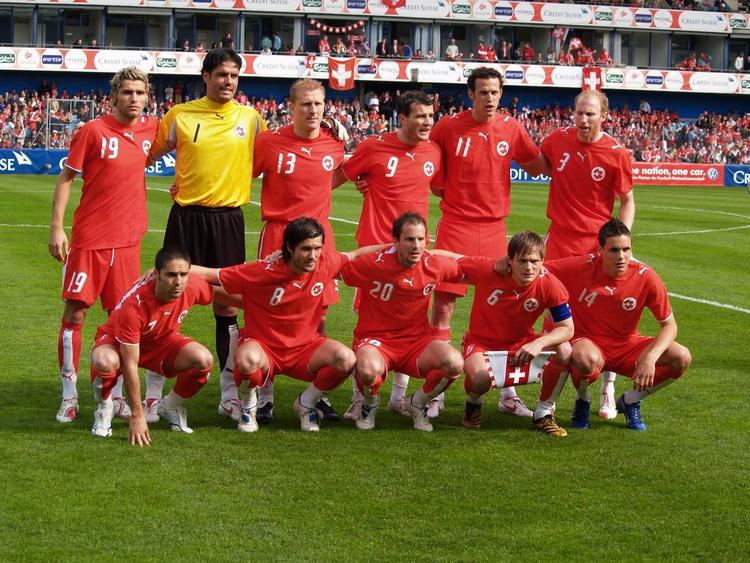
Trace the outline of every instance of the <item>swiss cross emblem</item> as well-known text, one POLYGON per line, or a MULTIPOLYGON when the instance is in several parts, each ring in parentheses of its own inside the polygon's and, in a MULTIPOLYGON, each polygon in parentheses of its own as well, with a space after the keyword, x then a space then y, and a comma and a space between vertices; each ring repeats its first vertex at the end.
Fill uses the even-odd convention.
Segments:
POLYGON ((505 156, 508 154, 509 150, 509 143, 506 141, 501 141, 497 144, 496 149, 497 153, 501 156, 505 156))
POLYGON ((635 309, 637 304, 637 300, 636 299, 632 297, 628 297, 622 301, 622 308, 627 311, 631 311, 635 309))
POLYGON ((329 171, 333 170, 334 166, 334 160, 332 156, 328 155, 326 155, 322 160, 322 166, 324 170, 329 171))
POLYGON ((142 144, 142 149, 144 153, 144 154, 148 155, 149 152, 151 147, 151 141, 147 140, 144 140, 142 144))
POLYGON ((312 286, 311 290, 311 294, 314 296, 318 296, 322 293, 324 288, 324 284, 321 282, 317 282, 312 286))
POLYGON ((247 132, 243 125, 239 124, 235 126, 235 132, 238 137, 243 138, 246 136, 247 132))
POLYGON ((529 298, 524 302, 523 306, 525 311, 530 312, 534 311, 535 310, 539 307, 539 304, 537 300, 533 298, 529 298))
POLYGON ((601 167, 597 166, 591 170, 591 175, 592 179, 596 181, 600 181, 604 179, 606 175, 605 170, 601 167))
POLYGON ((430 161, 428 161, 424 163, 423 168, 424 174, 429 177, 433 176, 435 169, 434 164, 430 161))

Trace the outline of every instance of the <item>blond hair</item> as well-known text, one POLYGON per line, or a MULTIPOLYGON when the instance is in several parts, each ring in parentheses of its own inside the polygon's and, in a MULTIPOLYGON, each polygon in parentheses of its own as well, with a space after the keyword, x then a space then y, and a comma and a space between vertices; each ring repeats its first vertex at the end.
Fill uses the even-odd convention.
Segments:
POLYGON ((298 94, 304 91, 311 91, 318 90, 322 92, 325 98, 325 89, 320 81, 312 79, 299 79, 294 82, 290 88, 289 97, 290 101, 294 103, 298 94))
POLYGON ((124 81, 140 81, 144 83, 147 95, 149 93, 150 87, 148 75, 147 73, 134 66, 129 66, 118 71, 113 77, 110 82, 111 89, 109 96, 111 103, 115 103, 117 95, 124 81))
POLYGON ((589 90, 581 92, 577 95, 575 99, 574 106, 576 106, 579 100, 587 96, 596 98, 600 103, 600 113, 604 116, 609 115, 609 101, 607 96, 603 92, 596 90, 589 90))

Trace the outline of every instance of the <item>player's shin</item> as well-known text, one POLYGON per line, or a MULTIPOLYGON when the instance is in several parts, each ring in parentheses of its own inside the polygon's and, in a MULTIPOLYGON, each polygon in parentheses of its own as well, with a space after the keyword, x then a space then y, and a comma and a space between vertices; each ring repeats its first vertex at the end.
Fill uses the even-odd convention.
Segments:
POLYGON ((416 406, 421 408, 425 406, 427 402, 434 398, 450 386, 458 377, 458 375, 451 376, 444 371, 439 369, 433 369, 426 374, 425 381, 422 387, 416 391, 412 396, 412 403, 416 406))
POLYGON ((571 365, 570 372, 573 383, 577 393, 577 399, 585 401, 590 403, 592 398, 592 392, 589 385, 594 382, 599 378, 600 370, 595 370, 589 373, 583 373, 573 365, 571 365))
POLYGON ((112 389, 117 378, 117 372, 102 372, 91 368, 91 380, 93 389, 94 397, 97 403, 101 403, 110 400, 112 389))
POLYGON ((623 395, 625 403, 630 404, 635 403, 669 385, 681 377, 682 372, 671 366, 657 366, 655 370, 654 381, 653 385, 647 389, 639 391, 634 389, 625 392, 623 395))
POLYGON ((408 386, 409 380, 409 376, 405 374, 394 371, 393 375, 391 392, 390 397, 390 402, 394 404, 404 399, 408 386))
POLYGON ((211 372, 211 368, 204 369, 192 368, 177 373, 176 377, 176 381, 172 391, 184 399, 192 398, 207 382, 211 372))
POLYGON ((74 398, 78 396, 76 385, 81 349, 81 334, 82 324, 78 323, 75 324, 62 320, 58 338, 58 359, 62 388, 62 394, 63 398, 74 398))
POLYGON ((150 370, 146 370, 145 375, 146 388, 145 399, 147 403, 150 399, 161 400, 163 389, 165 381, 165 378, 158 374, 150 370))
POLYGON ((237 322, 237 316, 227 316, 215 315, 216 325, 215 335, 217 356, 221 370, 225 369, 230 352, 230 345, 232 338, 232 333, 238 331, 237 322))
MULTIPOLYGON (((236 323, 236 318, 234 316, 235 322, 227 327, 227 332, 229 338, 227 354, 222 362, 219 355, 221 368, 220 374, 221 402, 238 400, 237 388, 234 378, 234 356, 238 344, 239 330, 236 323)), ((218 332, 219 318, 226 319, 230 317, 217 317, 217 350, 219 339, 218 332)))
POLYGON ((534 419, 539 419, 545 416, 554 414, 556 403, 565 385, 568 375, 567 369, 563 366, 550 361, 543 371, 541 389, 538 403, 534 412, 534 419))

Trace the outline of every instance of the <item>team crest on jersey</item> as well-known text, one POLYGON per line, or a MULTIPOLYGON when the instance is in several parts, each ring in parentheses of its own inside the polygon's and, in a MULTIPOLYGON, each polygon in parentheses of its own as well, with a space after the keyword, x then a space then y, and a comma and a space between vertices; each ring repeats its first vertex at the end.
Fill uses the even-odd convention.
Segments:
POLYGON ((247 135, 247 131, 245 127, 241 124, 237 124, 234 129, 235 133, 239 138, 243 138, 247 135))
POLYGON ((591 171, 591 176, 593 180, 597 181, 601 181, 605 178, 606 174, 605 170, 601 167, 597 166, 598 167, 594 167, 591 171))
POLYGON ((181 311, 177 319, 177 321, 180 325, 182 323, 184 319, 187 315, 188 313, 188 309, 181 311))
POLYGON ((334 166, 334 160, 332 156, 328 155, 327 155, 323 157, 322 162, 322 166, 324 170, 329 171, 333 170, 334 166))
POLYGON ((635 309, 637 305, 637 301, 636 299, 632 297, 628 297, 622 301, 622 308, 627 311, 631 311, 635 309))
POLYGON ((311 291, 311 295, 318 297, 323 291, 324 289, 324 284, 321 282, 317 282, 312 286, 311 291))
POLYGON ((148 155, 149 152, 152 145, 151 141, 147 140, 144 140, 142 144, 142 149, 144 153, 144 154, 148 155))
POLYGON ((525 311, 530 312, 535 311, 539 306, 539 301, 534 298, 529 298, 524 302, 523 307, 525 311))
POLYGON ((509 150, 509 143, 506 141, 500 141, 496 146, 496 150, 499 155, 504 157, 508 154, 509 150))
POLYGON ((423 295, 427 296, 428 295, 433 292, 435 288, 435 284, 433 283, 428 283, 423 289, 423 295))
POLYGON ((426 161, 423 166, 423 171, 426 176, 431 177, 432 177, 435 171, 434 163, 430 161, 426 161))

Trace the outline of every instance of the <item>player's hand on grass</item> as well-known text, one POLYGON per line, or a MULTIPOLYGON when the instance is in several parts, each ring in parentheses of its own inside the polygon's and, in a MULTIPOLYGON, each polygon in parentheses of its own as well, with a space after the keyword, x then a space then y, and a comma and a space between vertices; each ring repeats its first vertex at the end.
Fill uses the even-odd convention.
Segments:
POLYGON ((652 387, 655 373, 655 362, 652 361, 646 358, 639 358, 636 364, 636 368, 633 377, 633 384, 635 389, 639 391, 643 391, 652 387))
POLYGON ((144 416, 131 416, 129 423, 129 441, 131 445, 137 445, 142 447, 151 445, 151 438, 149 429, 144 416))
POLYGON ((368 190, 368 184, 366 180, 361 177, 354 181, 354 183, 356 188, 361 194, 365 194, 368 190))
POLYGON ((179 191, 179 188, 176 183, 173 183, 170 188, 170 196, 174 201, 179 191))
POLYGON ((59 261, 64 263, 68 253, 69 248, 69 244, 67 236, 65 232, 62 228, 53 228, 50 232, 48 243, 48 248, 52 257, 59 261))

